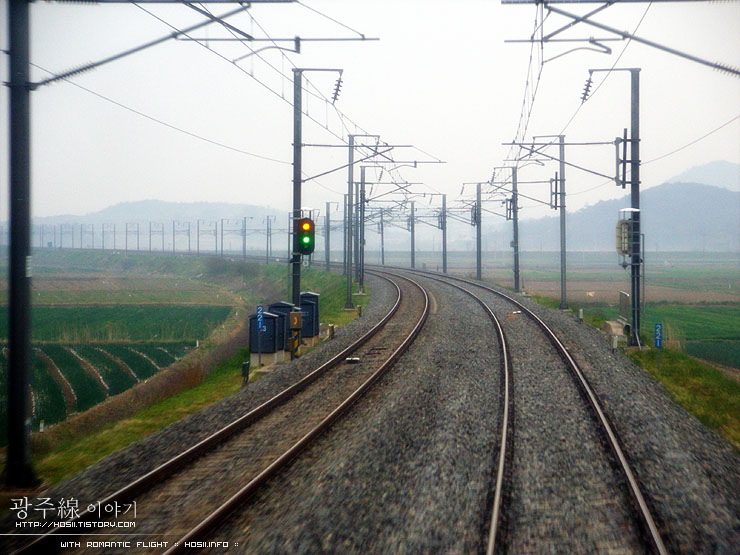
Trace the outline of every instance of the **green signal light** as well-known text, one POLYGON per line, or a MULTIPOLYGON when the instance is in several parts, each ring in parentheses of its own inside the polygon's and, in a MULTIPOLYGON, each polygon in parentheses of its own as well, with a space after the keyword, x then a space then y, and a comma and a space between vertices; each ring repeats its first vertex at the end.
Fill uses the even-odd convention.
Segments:
POLYGON ((303 237, 303 240, 302 238, 304 244, 310 243, 311 240, 310 237, 303 237))

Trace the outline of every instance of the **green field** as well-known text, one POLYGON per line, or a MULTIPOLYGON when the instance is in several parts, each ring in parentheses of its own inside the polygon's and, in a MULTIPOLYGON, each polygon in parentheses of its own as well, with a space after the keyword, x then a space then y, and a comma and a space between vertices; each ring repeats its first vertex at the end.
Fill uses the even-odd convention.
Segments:
MULTIPOLYGON (((118 306, 91 306, 59 307, 37 306, 32 307, 32 337, 34 341, 59 341, 73 343, 104 341, 169 341, 203 339, 217 325, 223 321, 231 310, 229 306, 152 305, 120 305, 118 306)), ((8 338, 8 312, 3 310, 0 314, 0 340, 8 338)))
MULTIPOLYGON (((680 304, 648 303, 642 319, 643 336, 647 344, 652 344, 654 325, 658 322, 670 327, 675 333, 677 339, 684 343, 686 352, 694 356, 740 369, 740 304, 732 303, 704 304, 694 304, 690 305, 680 304)), ((617 308, 600 304, 581 304, 576 306, 584 309, 584 316, 588 322, 597 327, 605 320, 615 320, 617 316, 617 308)))

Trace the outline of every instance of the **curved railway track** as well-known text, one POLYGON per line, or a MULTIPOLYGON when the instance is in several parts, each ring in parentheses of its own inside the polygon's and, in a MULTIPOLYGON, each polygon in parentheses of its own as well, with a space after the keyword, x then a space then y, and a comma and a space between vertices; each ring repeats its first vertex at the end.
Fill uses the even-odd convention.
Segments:
MULTIPOLYGON (((531 310, 514 298, 476 281, 453 276, 443 276, 430 272, 404 269, 413 274, 441 281, 466 292, 471 295, 493 315, 491 309, 476 295, 453 282, 465 283, 493 294, 511 304, 533 321, 541 329, 564 362, 572 375, 574 382, 587 402, 593 419, 597 424, 603 438, 624 478, 634 505, 637 520, 644 535, 645 540, 651 550, 664 555, 667 550, 650 509, 622 446, 618 436, 608 418, 597 395, 572 355, 550 327, 531 310)), ((499 477, 503 476, 506 453, 500 453, 495 490, 495 502, 492 511, 493 515, 487 545, 487 554, 493 554, 497 548, 498 524, 503 482, 499 477)), ((506 446, 505 438, 500 445, 506 446)))
MULTIPOLYGON (((193 541, 212 528, 234 508, 252 494, 294 458, 301 450, 345 413, 356 400, 403 354, 419 333, 429 315, 429 298, 425 289, 409 277, 397 276, 398 280, 373 272, 377 276, 391 283, 397 293, 396 301, 388 312, 374 327, 353 343, 300 380, 223 428, 105 498, 100 504, 129 502, 150 496, 155 506, 169 495, 160 491, 168 484, 184 477, 186 484, 174 484, 174 492, 187 492, 196 501, 195 514, 199 523, 183 536, 183 540, 173 552, 184 550, 187 541, 193 541), (251 461, 253 472, 246 484, 223 503, 223 497, 215 509, 197 501, 205 496, 192 491, 220 465, 225 464, 257 445, 267 443, 284 429, 291 429, 285 436, 300 438, 274 456, 274 449, 269 453, 263 453, 259 461, 251 461), (306 408, 321 404, 325 412, 319 415, 306 416, 306 408), (354 366, 347 361, 348 356, 360 354, 364 364, 354 366), (308 432, 295 425, 298 414, 310 428, 308 432), (341 402, 333 403, 334 388, 341 392, 341 402), (251 434, 259 436, 253 440, 239 439, 251 434), (201 522, 203 512, 208 512, 209 516, 201 522), (189 474, 195 474, 195 485, 189 474), (258 431, 261 426, 267 430, 258 431)), ((77 534, 78 528, 63 526, 52 529, 18 550, 22 553, 58 550, 58 534, 83 536, 92 532, 89 528, 77 534)), ((96 515, 84 510, 75 520, 78 524, 97 520, 96 515)))

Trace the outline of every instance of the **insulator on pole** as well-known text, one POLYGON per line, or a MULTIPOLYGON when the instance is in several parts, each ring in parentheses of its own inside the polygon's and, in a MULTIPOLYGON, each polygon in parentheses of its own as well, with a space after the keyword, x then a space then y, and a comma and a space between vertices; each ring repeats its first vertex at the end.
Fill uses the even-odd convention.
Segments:
POLYGON ((589 76, 585 84, 581 99, 583 104, 588 98, 593 81, 592 80, 592 75, 593 74, 589 73, 589 76))
POLYGON ((333 104, 335 103, 338 98, 342 84, 342 80, 341 75, 337 80, 335 84, 335 89, 333 94, 332 103, 333 104))

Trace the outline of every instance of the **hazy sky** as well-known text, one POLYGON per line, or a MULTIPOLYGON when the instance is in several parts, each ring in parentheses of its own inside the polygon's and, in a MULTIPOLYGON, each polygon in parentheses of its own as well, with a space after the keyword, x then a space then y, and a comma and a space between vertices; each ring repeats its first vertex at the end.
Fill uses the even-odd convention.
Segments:
MULTIPOLYGON (((515 138, 529 66, 530 45, 503 42, 531 36, 536 7, 503 5, 496 1, 306 0, 307 5, 380 42, 303 43, 302 54, 288 54, 289 61, 273 48, 233 66, 229 61, 249 51, 239 43, 210 42, 211 51, 194 42, 173 41, 32 92, 32 215, 85 214, 118 202, 152 198, 173 201, 219 201, 267 205, 287 210, 291 203, 292 118, 291 97, 291 66, 344 68, 344 83, 336 108, 367 132, 380 134, 390 144, 413 144, 448 163, 401 169, 406 180, 425 182, 414 190, 444 192, 453 206, 464 181, 487 180, 509 151, 502 143, 515 138), (205 142, 142 117, 89 91, 199 136, 283 162, 264 160, 205 142)), ((651 162, 740 115, 740 79, 634 42, 627 47, 617 67, 641 67, 642 186, 652 187, 691 167, 720 159, 740 162, 740 119, 676 154, 651 162)), ((31 4, 31 57, 34 64, 58 73, 170 33, 172 29, 134 5, 85 5, 38 2, 31 4)), ((620 4, 606 9, 594 19, 615 28, 633 31, 644 16, 636 34, 695 55, 740 68, 740 3, 695 3, 620 4)), ((581 104, 580 96, 590 68, 611 68, 626 42, 614 41, 611 56, 583 50, 544 63, 527 136, 560 133, 581 104)), ((613 73, 564 130, 569 141, 610 141, 629 125, 629 74, 613 73)), ((300 5, 255 5, 247 13, 231 17, 229 22, 257 36, 347 37, 358 35, 300 5)), ((568 169, 569 210, 624 193, 599 177, 568 169)), ((304 206, 322 208, 346 191, 346 170, 304 185, 304 206)), ((614 170, 614 146, 568 147, 567 159, 611 176, 614 170)), ((346 148, 304 148, 304 170, 311 176, 346 162, 346 148)), ((309 114, 342 138, 347 134, 333 106, 307 93, 309 114)), ((185 6, 143 5, 178 29, 204 19, 185 6)), ((307 119, 304 124, 304 142, 340 144, 341 140, 307 119)), ((331 98, 336 75, 311 73, 312 92, 331 98)), ((2 135, 0 209, 7 214, 7 132, 2 135)), ((556 164, 521 169, 520 180, 546 179, 556 171, 556 164)), ((608 33, 580 25, 565 37, 605 37, 608 33)), ((521 185, 522 192, 545 199, 550 195, 546 185, 521 185)), ((192 33, 193 38, 230 36, 214 25, 192 33)), ((419 150, 398 149, 396 159, 431 159, 419 150)), ((523 200, 522 218, 551 213, 523 200)), ((560 44, 545 45, 546 60, 574 46, 560 44)), ((553 14, 545 23, 546 33, 569 21, 553 14)), ((7 88, 2 88, 1 126, 7 130, 7 88)), ((7 3, 3 4, 2 44, 7 48, 7 3)), ((595 5, 559 5, 570 12, 583 13, 595 5)), ((217 15, 234 9, 234 4, 209 5, 217 15)), ((537 81, 539 53, 536 48, 530 83, 537 81)), ((35 68, 36 79, 49 75, 35 68)))

